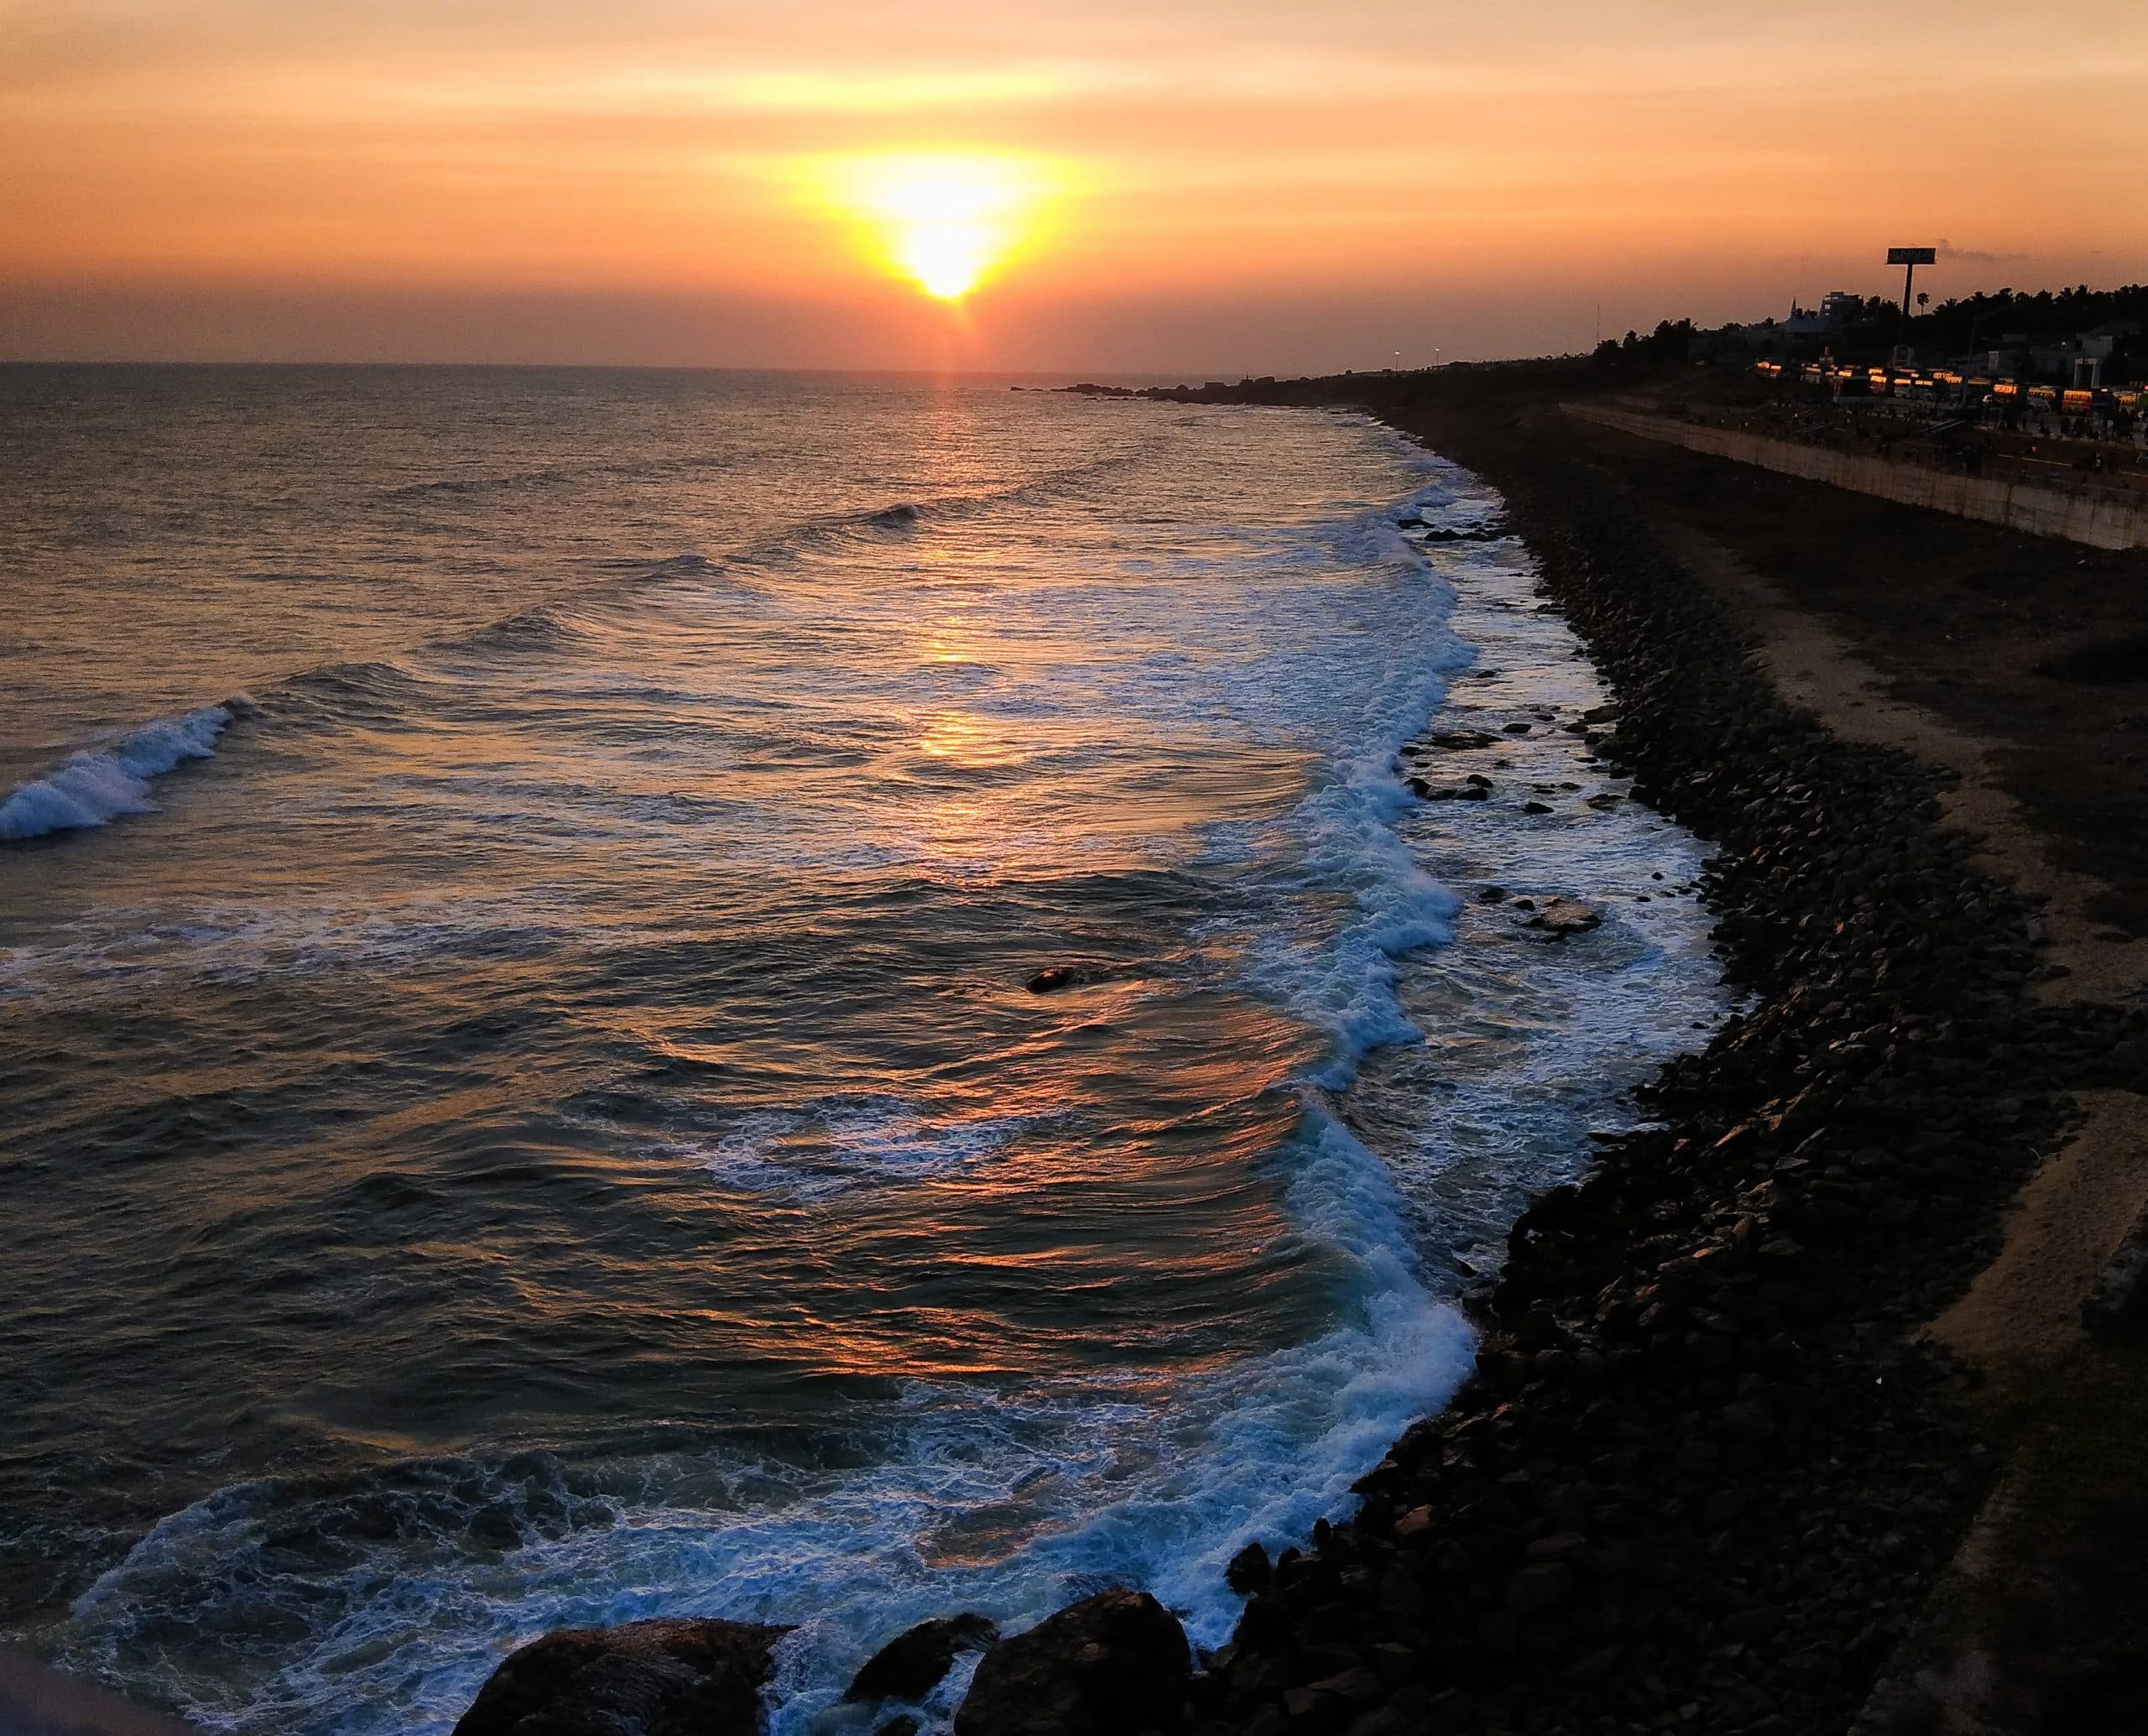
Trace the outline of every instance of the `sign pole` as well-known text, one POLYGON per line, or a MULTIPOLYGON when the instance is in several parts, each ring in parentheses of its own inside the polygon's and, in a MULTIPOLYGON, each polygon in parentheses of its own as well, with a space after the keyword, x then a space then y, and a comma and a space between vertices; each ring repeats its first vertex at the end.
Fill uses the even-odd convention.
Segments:
POLYGON ((1901 304, 1901 316, 1898 329, 1898 350, 1905 345, 1912 302, 1914 272, 1917 265, 1936 263, 1936 249, 1929 247, 1892 247, 1888 250, 1887 263, 1890 265, 1900 264, 1906 268, 1905 289, 1901 304))

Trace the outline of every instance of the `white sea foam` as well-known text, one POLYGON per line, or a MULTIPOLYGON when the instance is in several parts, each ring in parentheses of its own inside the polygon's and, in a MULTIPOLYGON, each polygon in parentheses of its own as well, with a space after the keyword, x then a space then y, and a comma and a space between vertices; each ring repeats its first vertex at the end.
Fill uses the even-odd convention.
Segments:
POLYGON ((998 1117, 960 1121, 933 1118, 890 1098, 836 1100, 800 1109, 758 1111, 712 1142, 675 1148, 696 1160, 722 1185, 749 1192, 774 1194, 800 1202, 824 1202, 883 1185, 967 1172, 987 1162, 1019 1134, 1035 1123, 1028 1117, 998 1117))
POLYGON ((221 704, 150 724, 101 749, 79 751, 62 765, 18 785, 0 807, 0 841, 24 841, 70 829, 100 826, 118 816, 155 811, 149 793, 149 780, 171 771, 184 761, 208 758, 232 712, 221 704))

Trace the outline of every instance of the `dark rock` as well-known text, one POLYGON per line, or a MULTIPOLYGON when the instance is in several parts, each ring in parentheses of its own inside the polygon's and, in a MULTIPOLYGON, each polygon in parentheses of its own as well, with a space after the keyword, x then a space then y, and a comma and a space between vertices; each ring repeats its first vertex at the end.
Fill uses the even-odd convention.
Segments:
POLYGON ((1493 745, 1499 740, 1499 737, 1483 732, 1468 730, 1436 732, 1429 738, 1437 747, 1456 751, 1465 751, 1483 748, 1493 745))
POLYGON ((771 1649, 789 1629, 713 1619, 654 1619, 609 1629, 562 1630, 548 1634, 514 1651, 498 1666, 455 1728, 455 1736, 747 1736, 763 1728, 761 1690, 772 1675, 771 1649))
POLYGON ((1106 1732, 1173 1731, 1181 1723, 1191 1668, 1188 1645, 1176 1619, 1146 1593, 1116 1590, 1070 1605, 1025 1633, 1002 1641, 985 1654, 954 1723, 957 1736, 1101 1736, 1106 1732))
POLYGON ((1561 1562, 1531 1562, 1509 1580, 1505 1593, 1506 1607, 1514 1615, 1523 1617, 1539 1615, 1565 1604, 1572 1597, 1576 1583, 1572 1571, 1561 1562))
POLYGON ((1231 1559, 1226 1568, 1226 1582, 1231 1590, 1242 1596, 1249 1596, 1267 1587, 1273 1576, 1273 1567, 1264 1547, 1258 1541, 1249 1543, 1231 1559))
POLYGON ((1522 811, 1525 814, 1534 815, 1546 815, 1555 811, 1549 805, 1540 801, 1532 800, 1523 804, 1522 811))
POLYGON ((924 1622, 899 1635, 873 1655, 855 1676, 843 1697, 847 1702, 889 1698, 920 1702, 945 1677, 958 1654, 984 1650, 998 1641, 997 1624, 981 1614, 966 1613, 924 1622))
POLYGON ((1036 972, 1028 981, 1026 986, 1031 993, 1044 994, 1077 985, 1090 980, 1089 975, 1078 967, 1053 967, 1036 972))
POLYGON ((2114 1335, 2148 1326, 2148 1221, 2135 1230, 2104 1271, 2083 1307, 2083 1322, 2090 1330, 2114 1335))

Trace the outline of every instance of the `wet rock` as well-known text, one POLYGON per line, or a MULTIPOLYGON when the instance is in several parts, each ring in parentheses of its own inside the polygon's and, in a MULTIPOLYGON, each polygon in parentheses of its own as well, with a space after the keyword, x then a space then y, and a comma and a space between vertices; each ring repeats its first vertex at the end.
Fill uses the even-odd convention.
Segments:
POLYGON ((1599 910, 1577 900, 1560 897, 1546 901, 1528 920, 1525 925, 1560 937, 1594 929, 1602 924, 1603 914, 1599 910))
POLYGON ((925 1622, 905 1632, 873 1655, 854 1676, 843 1697, 847 1702, 889 1699, 920 1702, 944 1678, 960 1654, 986 1650, 1000 1638, 996 1624, 981 1614, 967 1613, 925 1622))
POLYGON ((1071 1605, 1024 1634, 1002 1641, 986 1653, 954 1722, 955 1736, 1102 1736, 1107 1732, 1176 1731, 1181 1721, 1191 1670, 1190 1650, 1178 1621, 1150 1594, 1116 1589, 1071 1605))
POLYGON ((1531 800, 1523 805, 1522 811, 1525 814, 1534 815, 1547 815, 1554 811, 1550 805, 1541 801, 1531 800))
POLYGON ((772 1676, 771 1650, 788 1629, 713 1619, 651 1620, 607 1629, 560 1630, 518 1649, 499 1665, 455 1728, 455 1736, 748 1736, 763 1729, 762 1688, 772 1676))
POLYGON ((1467 751, 1483 748, 1494 745, 1500 738, 1497 736, 1480 731, 1468 730, 1456 730, 1433 733, 1429 738, 1436 747, 1455 751, 1467 751))
POLYGON ((1048 967, 1035 973, 1028 979, 1025 986, 1031 993, 1043 994, 1109 980, 1114 973, 1110 967, 1088 965, 1070 965, 1048 967))
POLYGON ((1249 1543, 1231 1559, 1226 1569, 1226 1582, 1231 1590, 1241 1596, 1249 1596, 1265 1587, 1273 1577, 1273 1568, 1268 1553, 1259 1542, 1249 1543))

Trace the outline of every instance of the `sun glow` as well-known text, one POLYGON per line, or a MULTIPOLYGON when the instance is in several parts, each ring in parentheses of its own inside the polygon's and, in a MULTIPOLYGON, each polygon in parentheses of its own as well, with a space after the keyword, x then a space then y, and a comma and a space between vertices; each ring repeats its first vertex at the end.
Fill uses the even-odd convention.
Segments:
POLYGON ((938 300, 955 303, 1035 241, 1050 183, 1035 164, 1019 158, 964 154, 913 154, 843 159, 830 166, 830 187, 841 207, 867 232, 872 246, 889 266, 938 300))

